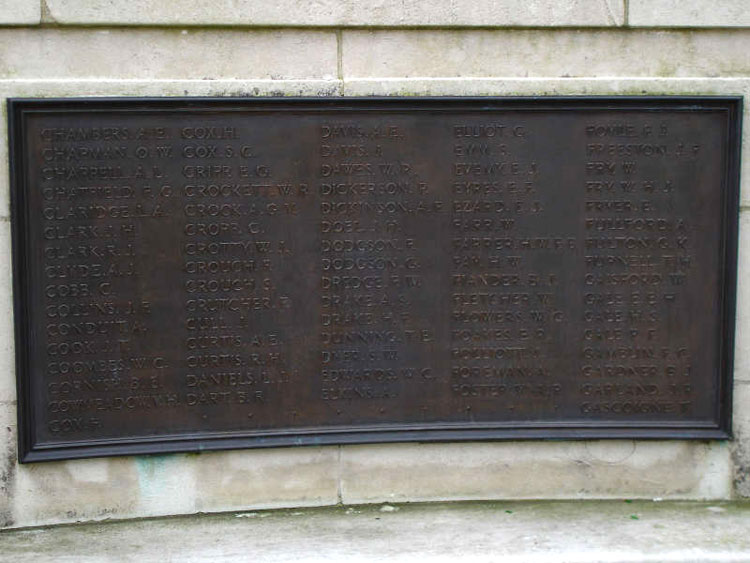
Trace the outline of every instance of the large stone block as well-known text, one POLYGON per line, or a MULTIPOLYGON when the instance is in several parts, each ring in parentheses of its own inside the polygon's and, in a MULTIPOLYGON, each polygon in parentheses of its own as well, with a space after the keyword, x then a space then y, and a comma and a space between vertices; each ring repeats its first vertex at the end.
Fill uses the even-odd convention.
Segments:
MULTIPOLYGON (((126 458, 127 462, 135 467, 135 472, 137 481, 131 485, 131 497, 138 498, 138 504, 133 511, 133 515, 144 516, 157 516, 175 514, 189 514, 196 511, 197 482, 197 474, 195 466, 190 454, 169 454, 165 455, 141 456, 126 458)), ((91 460, 80 460, 84 463, 91 460)))
POLYGON ((14 338, 12 282, 10 222, 7 218, 0 217, 0 264, 5 265, 0 272, 0 403, 7 402, 14 402, 16 398, 16 390, 14 338))
POLYGON ((735 490, 737 495, 741 497, 750 497, 750 383, 742 382, 735 385, 734 392, 734 402, 733 421, 734 439, 732 446, 734 465, 735 490))
POLYGON ((316 506, 336 504, 338 500, 338 447, 314 448, 286 448, 262 450, 219 452, 205 455, 191 456, 190 462, 196 466, 197 510, 214 512, 252 508, 272 508, 298 506, 316 506))
POLYGON ((41 20, 41 4, 40 0, 0 0, 0 25, 28 25, 39 24, 41 20))
POLYGON ((750 383, 750 243, 750 211, 746 210, 740 214, 740 228, 738 264, 737 305, 735 340, 734 381, 750 383))
MULTIPOLYGON (((230 78, 205 80, 192 78, 167 80, 133 79, 121 77, 114 71, 110 76, 103 78, 86 78, 53 80, 39 79, 0 79, 0 98, 4 119, 6 99, 12 97, 20 98, 71 97, 169 97, 180 96, 243 97, 294 97, 309 96, 322 97, 342 95, 341 81, 335 78, 315 79, 230 78)), ((2 165, 7 165, 7 153, 2 165)), ((0 132, 5 132, 5 125, 0 132)), ((0 146, 5 147, 3 142, 0 146)))
POLYGON ((750 71, 750 60, 745 54, 750 46, 750 31, 719 32, 715 31, 667 31, 553 30, 451 31, 345 30, 343 34, 342 63, 343 78, 432 77, 470 78, 475 77, 691 77, 698 76, 709 77, 746 76, 750 71))
POLYGON ((335 33, 318 31, 158 30, 90 30, 45 28, 36 30, 24 29, 0 29, 0 79, 107 78, 160 80, 167 79, 243 79, 256 78, 279 79, 333 79, 337 73, 337 45, 335 33))
MULTIPOLYGON (((20 465, 16 464, 13 500, 13 524, 17 526, 27 526, 57 523, 132 517, 140 514, 139 479, 143 478, 148 486, 148 476, 142 478, 135 458, 103 458, 93 459, 20 465)), ((171 507, 170 498, 165 490, 164 508, 171 507)), ((146 494, 157 490, 146 488, 146 494)), ((147 498, 146 507, 150 504, 147 498)))
POLYGON ((436 444, 410 444, 342 447, 341 490, 343 503, 402 502, 449 500, 561 498, 692 498, 727 499, 732 495, 732 469, 729 449, 725 443, 712 443, 613 441, 591 441, 587 442, 527 442, 436 444))
POLYGON ((200 0, 188 2, 165 2, 161 0, 132 0, 128 2, 117 2, 110 0, 47 0, 50 18, 59 23, 72 24, 120 24, 283 26, 573 26, 603 26, 620 25, 625 21, 623 0, 529 0, 525 2, 510 0, 435 0, 428 2, 404 2, 400 0, 377 0, 366 2, 351 0, 320 0, 312 3, 299 0, 279 0, 272 2, 260 0, 200 0))
MULTIPOLYGON (((0 444, 3 454, 0 469, 0 525, 26 526, 92 520, 128 518, 248 509, 329 505, 338 503, 339 456, 337 447, 237 451, 90 459, 20 465, 16 463, 15 422, 8 422, 7 445, 4 418, 0 422, 0 444)), ((15 415, 15 407, 0 405, 0 415, 15 415)))
POLYGON ((750 1, 746 0, 629 0, 628 23, 633 26, 686 27, 750 27, 750 1))
POLYGON ((188 455, 171 454, 167 455, 89 459, 19 465, 12 458, 6 461, 13 466, 12 525, 25 526, 108 519, 114 519, 195 513, 195 468, 188 455))
POLYGON ((16 406, 14 402, 0 401, 0 529, 14 525, 13 503, 17 492, 16 483, 17 461, 17 435, 16 406))

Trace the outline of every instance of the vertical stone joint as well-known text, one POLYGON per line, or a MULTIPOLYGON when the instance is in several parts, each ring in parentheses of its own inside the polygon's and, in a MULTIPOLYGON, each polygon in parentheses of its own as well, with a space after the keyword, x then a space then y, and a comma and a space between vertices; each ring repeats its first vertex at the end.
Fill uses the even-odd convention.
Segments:
POLYGON ((342 484, 342 447, 340 444, 337 448, 337 505, 343 505, 342 484))
POLYGON ((52 13, 46 0, 40 0, 41 10, 41 23, 44 24, 57 23, 55 18, 52 13))
POLYGON ((344 95, 343 68, 343 40, 342 31, 340 28, 336 30, 337 54, 337 77, 340 82, 341 86, 341 95, 344 95))
POLYGON ((623 25, 626 27, 630 26, 629 25, 629 17, 630 5, 629 0, 623 0, 624 4, 624 21, 623 25))

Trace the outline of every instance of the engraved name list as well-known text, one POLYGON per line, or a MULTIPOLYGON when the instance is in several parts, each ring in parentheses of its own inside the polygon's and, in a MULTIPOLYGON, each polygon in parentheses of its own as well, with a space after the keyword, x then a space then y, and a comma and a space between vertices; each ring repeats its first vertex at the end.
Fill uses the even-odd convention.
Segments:
POLYGON ((726 437, 728 432, 736 241, 738 100, 729 98, 489 99, 219 100, 13 100, 11 114, 17 348, 23 460, 236 447, 380 441, 561 437, 726 437))

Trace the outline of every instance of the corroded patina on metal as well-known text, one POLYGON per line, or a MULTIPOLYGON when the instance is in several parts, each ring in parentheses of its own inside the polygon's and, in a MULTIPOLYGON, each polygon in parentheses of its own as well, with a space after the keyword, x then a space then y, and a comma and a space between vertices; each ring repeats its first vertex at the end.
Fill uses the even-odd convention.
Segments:
POLYGON ((118 454, 300 444, 422 440, 613 437, 724 438, 729 432, 737 215, 740 100, 732 98, 479 99, 179 99, 19 100, 10 101, 16 331, 22 459, 27 461, 118 454))

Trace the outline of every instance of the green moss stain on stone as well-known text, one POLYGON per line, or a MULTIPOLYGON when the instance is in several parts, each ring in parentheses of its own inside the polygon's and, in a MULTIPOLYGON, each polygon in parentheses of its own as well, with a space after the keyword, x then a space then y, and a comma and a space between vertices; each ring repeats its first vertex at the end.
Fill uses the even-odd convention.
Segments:
POLYGON ((158 495, 163 491, 166 479, 169 479, 170 462, 173 456, 169 455, 156 455, 152 456, 140 456, 135 459, 138 476, 139 489, 142 495, 148 497, 153 497, 158 495))

